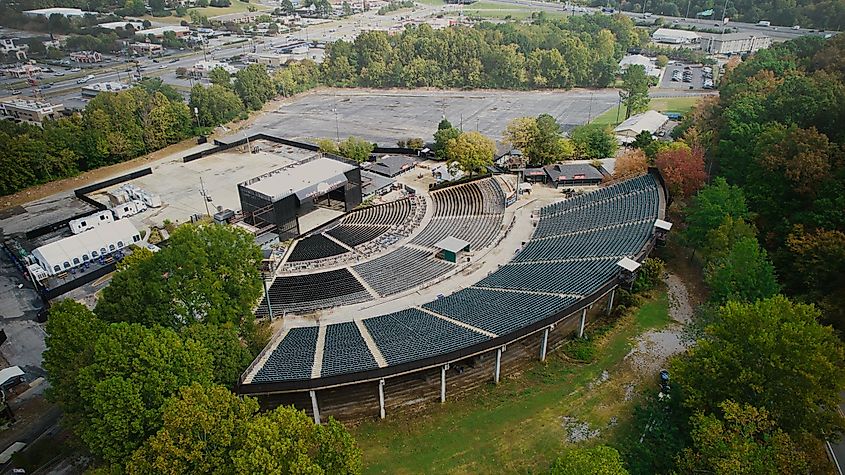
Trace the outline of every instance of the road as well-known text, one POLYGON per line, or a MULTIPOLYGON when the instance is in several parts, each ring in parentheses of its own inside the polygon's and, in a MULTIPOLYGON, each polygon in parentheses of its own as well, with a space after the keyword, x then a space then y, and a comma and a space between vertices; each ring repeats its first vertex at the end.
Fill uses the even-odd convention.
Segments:
MULTIPOLYGON (((845 472, 845 436, 838 441, 839 442, 833 443, 828 442, 827 444, 833 459, 836 470, 839 475, 843 475, 845 472)), ((838 409, 841 415, 845 416, 845 391, 841 395, 841 402, 838 409)))

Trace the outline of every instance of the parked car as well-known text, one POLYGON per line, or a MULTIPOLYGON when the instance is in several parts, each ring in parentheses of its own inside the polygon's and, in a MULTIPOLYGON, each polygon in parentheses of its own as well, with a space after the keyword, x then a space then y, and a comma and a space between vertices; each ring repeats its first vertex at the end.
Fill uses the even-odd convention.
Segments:
POLYGON ((54 76, 60 77, 65 75, 65 73, 60 71, 55 73, 54 72, 54 76))

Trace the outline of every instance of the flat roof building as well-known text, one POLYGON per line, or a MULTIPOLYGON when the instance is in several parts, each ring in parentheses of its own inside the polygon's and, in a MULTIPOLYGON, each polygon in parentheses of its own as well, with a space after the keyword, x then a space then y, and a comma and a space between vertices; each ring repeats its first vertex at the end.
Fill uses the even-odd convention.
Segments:
POLYGON ((64 109, 64 105, 23 99, 4 100, 0 105, 0 118, 9 119, 15 119, 35 124, 39 124, 46 119, 58 119, 64 109))
POLYGON ((643 113, 632 116, 625 120, 613 130, 620 142, 625 143, 632 142, 638 134, 644 131, 654 134, 670 119, 665 115, 653 110, 650 110, 643 113))
POLYGON ((708 36, 701 38, 701 49, 706 52, 712 54, 739 54, 752 53, 770 47, 772 43, 771 37, 766 36, 762 36, 746 33, 730 33, 726 34, 708 36))
POLYGON ((78 52, 73 52, 69 55, 71 59, 78 63, 92 64, 102 62, 102 54, 96 51, 80 51, 78 52))
POLYGON ((21 12, 25 15, 35 17, 40 16, 48 18, 55 14, 61 15, 67 17, 80 17, 86 15, 97 15, 98 12, 86 11, 76 8, 62 8, 57 7, 53 8, 47 8, 30 10, 21 12))
POLYGON ((105 29, 114 30, 119 28, 125 30, 127 25, 131 25, 133 29, 138 30, 143 30, 143 23, 138 21, 117 21, 115 22, 111 22, 101 23, 95 26, 105 29))
POLYGON ((658 28, 652 35, 652 40, 659 43, 678 44, 685 44, 696 43, 700 40, 700 35, 691 31, 666 28, 658 28))
POLYGON ((394 177, 400 174, 413 169, 418 161, 411 157, 399 155, 386 155, 375 162, 367 164, 365 168, 370 171, 387 177, 394 177))
POLYGON ((119 220, 109 223, 103 224, 95 228, 42 246, 32 251, 32 255, 40 266, 51 276, 74 269, 89 262, 109 255, 141 240, 139 232, 129 220, 119 220))
POLYGON ((620 68, 623 72, 627 70, 630 65, 640 65, 644 68, 646 75, 654 77, 659 77, 662 71, 661 69, 656 66, 655 60, 646 56, 638 54, 633 55, 627 55, 623 57, 619 64, 620 68))
POLYGON ((113 81, 109 82, 106 82, 87 84, 82 87, 82 97, 94 97, 103 92, 119 92, 125 90, 131 89, 131 85, 122 83, 120 82, 113 81))
POLYGON ((172 25, 174 26, 167 26, 159 27, 136 31, 135 34, 141 37, 146 37, 151 35, 156 38, 162 38, 166 32, 173 32, 178 37, 186 36, 190 34, 190 29, 185 26, 172 25))

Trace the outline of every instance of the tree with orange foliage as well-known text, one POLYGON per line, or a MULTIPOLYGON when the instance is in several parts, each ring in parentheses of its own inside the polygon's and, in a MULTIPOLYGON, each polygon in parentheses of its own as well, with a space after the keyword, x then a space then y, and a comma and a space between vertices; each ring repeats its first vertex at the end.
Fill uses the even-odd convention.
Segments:
POLYGON ((827 176, 831 172, 832 148, 827 136, 817 131, 814 127, 804 129, 793 126, 786 130, 782 140, 772 145, 759 159, 761 166, 772 172, 782 173, 795 192, 804 195, 812 195, 820 179, 827 176))
POLYGON ((701 148, 678 147, 659 152, 656 158, 656 165, 662 174, 670 191, 674 197, 685 199, 692 196, 705 184, 707 177, 704 161, 704 154, 701 148))
POLYGON ((648 161, 643 151, 639 149, 635 149, 627 151, 622 155, 616 159, 614 171, 609 181, 615 181, 622 180, 640 175, 646 173, 648 168, 648 161))

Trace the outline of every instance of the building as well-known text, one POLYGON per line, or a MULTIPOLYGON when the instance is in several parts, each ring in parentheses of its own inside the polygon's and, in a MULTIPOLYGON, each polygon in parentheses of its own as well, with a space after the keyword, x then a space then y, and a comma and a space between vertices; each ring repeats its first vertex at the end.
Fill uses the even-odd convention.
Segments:
POLYGON ((114 218, 113 213, 109 210, 105 210, 80 218, 69 221, 68 226, 73 234, 79 234, 88 230, 93 229, 101 225, 114 222, 114 218))
POLYGON ((556 187, 561 186, 575 186, 596 185, 602 182, 604 175, 597 169, 590 164, 581 162, 583 163, 566 163, 550 165, 542 167, 548 177, 548 183, 556 187))
POLYGON ((395 180, 361 169, 362 189, 362 199, 366 200, 376 196, 385 194, 394 188, 393 187, 395 180))
POLYGON ((324 157, 315 158, 283 167, 237 185, 242 209, 246 222, 261 229, 274 227, 281 240, 291 239, 300 235, 299 218, 319 207, 336 207, 340 202, 347 213, 362 203, 362 182, 360 168, 351 161, 324 157))
POLYGON ((33 17, 37 17, 39 16, 47 18, 55 14, 61 15, 67 17, 81 17, 87 15, 97 15, 98 12, 86 11, 76 8, 52 8, 36 9, 21 12, 25 15, 33 17))
POLYGON ((772 43, 771 37, 766 36, 762 36, 746 33, 727 33, 727 34, 707 36, 702 38, 701 43, 702 50, 711 54, 724 54, 726 55, 752 53, 770 47, 772 43))
POLYGON ((114 222, 101 225, 93 229, 41 246, 33 251, 32 255, 36 262, 40 266, 51 276, 70 271, 78 267, 124 249, 130 245, 141 240, 140 234, 133 224, 127 220, 119 220, 114 222))
POLYGON ((269 16, 270 12, 262 11, 258 11, 254 12, 232 13, 210 17, 209 20, 214 20, 223 23, 232 23, 239 24, 256 22, 261 16, 269 16))
POLYGON ((368 164, 365 166, 367 170, 391 178, 411 170, 416 166, 417 160, 414 158, 408 156, 396 155, 386 155, 375 162, 368 164))
POLYGON ((621 71, 626 71, 630 65, 641 65, 645 70, 646 75, 653 77, 659 77, 663 70, 657 67, 654 59, 638 54, 634 55, 627 55, 623 57, 619 64, 621 71))
POLYGON ((103 82, 99 83, 87 84, 82 87, 82 97, 94 97, 103 92, 119 92, 125 90, 131 89, 131 85, 118 82, 103 82))
POLYGON ((237 68, 225 62, 217 61, 198 61, 192 68, 190 72, 192 76, 199 78, 202 77, 207 77, 211 71, 217 68, 221 68, 231 74, 234 74, 238 72, 237 68))
POLYGON ((139 42, 130 44, 130 48, 133 53, 144 56, 161 55, 163 54, 163 49, 162 45, 153 43, 139 42))
POLYGON ((19 61, 25 61, 27 58, 26 51, 27 47, 25 46, 16 45, 14 38, 0 38, 0 53, 8 56, 12 55, 19 61))
POLYGON ((621 143, 631 143, 640 132, 647 131, 653 135, 662 127, 666 124, 669 118, 665 115, 653 110, 650 110, 643 113, 632 116, 625 120, 614 129, 615 134, 621 143))
POLYGON ((249 53, 248 58, 250 62, 274 68, 278 68, 287 63, 288 60, 293 59, 298 59, 289 54, 268 52, 261 53, 249 53))
POLYGON ((15 78, 25 78, 38 76, 43 70, 38 66, 33 64, 25 64, 18 67, 13 67, 5 69, 1 71, 4 76, 9 76, 15 78))
POLYGON ((102 62, 102 54, 98 52, 94 51, 82 51, 70 53, 70 58, 78 63, 90 64, 102 62))
POLYGON ((676 44, 680 45, 687 44, 698 43, 700 39, 700 35, 692 31, 663 28, 658 28, 652 35, 652 41, 659 43, 676 44))
POLYGON ((114 22, 110 22, 102 23, 95 26, 105 29, 113 30, 122 29, 126 29, 127 25, 131 26, 135 30, 143 30, 143 23, 138 21, 118 21, 114 22))
POLYGON ((174 25, 170 26, 166 26, 141 30, 134 32, 137 36, 145 38, 151 35, 155 38, 163 38, 166 32, 173 32, 177 38, 184 37, 190 35, 190 29, 185 26, 174 25))
POLYGON ((53 104, 38 101, 22 99, 13 99, 4 101, 0 105, 0 118, 14 120, 24 121, 35 124, 39 124, 46 119, 59 119, 61 112, 64 108, 62 104, 53 104))

